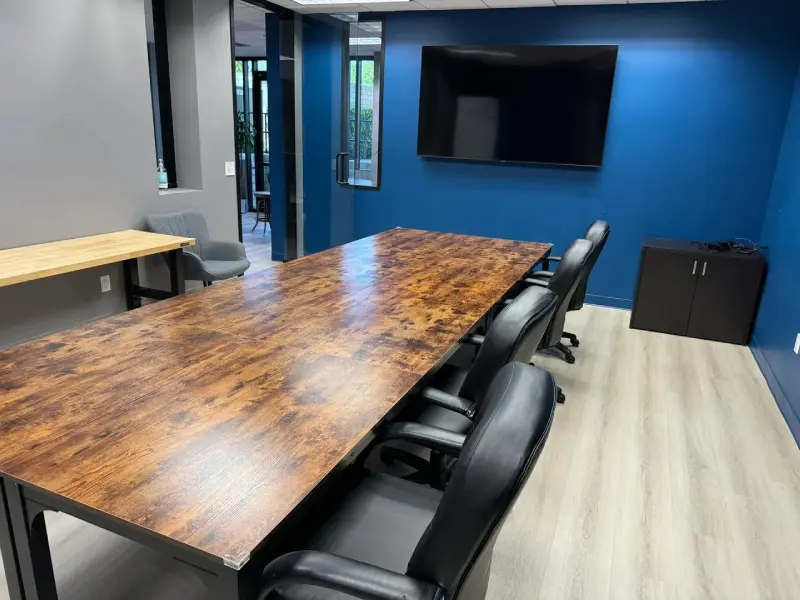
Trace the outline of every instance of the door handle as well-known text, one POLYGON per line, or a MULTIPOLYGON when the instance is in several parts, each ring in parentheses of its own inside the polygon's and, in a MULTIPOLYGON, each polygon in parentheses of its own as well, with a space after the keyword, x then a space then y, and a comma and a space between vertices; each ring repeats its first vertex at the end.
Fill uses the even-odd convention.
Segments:
POLYGON ((698 262, 699 261, 694 261, 693 272, 692 270, 692 275, 696 275, 697 268, 698 262))
POLYGON ((704 263, 701 275, 705 277, 707 265, 707 262, 704 262, 704 263))
POLYGON ((346 152, 339 152, 336 156, 336 182, 339 184, 348 184, 348 176, 347 172, 349 154, 346 152))

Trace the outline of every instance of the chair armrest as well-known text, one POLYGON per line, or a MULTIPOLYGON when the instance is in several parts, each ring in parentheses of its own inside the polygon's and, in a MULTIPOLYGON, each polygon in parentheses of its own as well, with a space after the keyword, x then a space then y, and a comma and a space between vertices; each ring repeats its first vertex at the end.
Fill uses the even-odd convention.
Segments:
POLYGON ((294 584, 312 585, 340 592, 366 600, 442 600, 444 591, 436 585, 416 580, 404 575, 348 558, 317 551, 299 551, 286 554, 272 561, 262 572, 262 586, 258 598, 263 600, 277 588, 294 584))
POLYGON ((469 401, 459 397, 434 388, 429 387, 423 389, 420 396, 431 403, 453 411, 472 419, 475 413, 475 408, 473 403, 469 401))
POLYGON ((546 270, 541 270, 539 271, 535 271, 531 273, 530 272, 530 276, 536 278, 536 277, 540 278, 544 278, 548 279, 553 277, 555 272, 546 270))
POLYGON ((183 256, 185 271, 185 280, 206 280, 207 276, 203 262, 199 255, 184 248, 183 251, 183 256))
POLYGON ((381 443, 393 440, 401 440, 411 442, 420 446, 452 456, 457 457, 460 453, 466 440, 466 435, 419 423, 407 422, 409 423, 394 423, 390 425, 379 436, 379 442, 381 443))
POLYGON ((476 334, 469 334, 460 340, 461 343, 465 343, 477 346, 479 346, 483 344, 485 340, 485 336, 476 334))
POLYGON ((209 260, 225 261, 229 261, 246 259, 246 254, 244 245, 240 242, 228 241, 210 240, 204 243, 203 248, 205 258, 209 260))
POLYGON ((549 256, 542 260, 544 261, 542 262, 547 261, 558 262, 563 258, 559 256, 549 256))
POLYGON ((526 278, 522 280, 522 282, 529 285, 535 285, 541 287, 548 287, 548 281, 544 279, 526 278))

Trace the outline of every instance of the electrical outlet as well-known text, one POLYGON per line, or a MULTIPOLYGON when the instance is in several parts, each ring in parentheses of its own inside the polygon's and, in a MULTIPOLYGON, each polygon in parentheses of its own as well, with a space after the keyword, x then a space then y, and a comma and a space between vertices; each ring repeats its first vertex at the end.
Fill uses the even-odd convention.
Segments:
POLYGON ((225 164, 225 175, 226 177, 235 176, 236 174, 235 164, 234 161, 226 161, 225 164))
POLYGON ((800 354, 800 333, 797 335, 794 347, 794 353, 796 354, 800 354))
POLYGON ((104 275, 100 277, 101 289, 103 293, 111 291, 111 281, 109 275, 104 275))

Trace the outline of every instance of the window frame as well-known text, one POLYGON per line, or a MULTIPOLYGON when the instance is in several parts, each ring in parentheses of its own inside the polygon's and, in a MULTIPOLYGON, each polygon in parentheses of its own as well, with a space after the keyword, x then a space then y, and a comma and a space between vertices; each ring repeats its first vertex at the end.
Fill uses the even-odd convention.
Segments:
MULTIPOLYGON (((350 60, 357 60, 357 77, 360 77, 361 69, 361 63, 365 60, 370 60, 381 66, 378 79, 379 84, 378 123, 377 173, 375 185, 367 185, 356 183, 339 183, 338 186, 362 190, 380 191, 382 185, 383 125, 383 114, 385 67, 386 20, 383 16, 359 20, 358 23, 377 22, 381 23, 380 61, 376 61, 374 56, 369 58, 350 55, 350 34, 349 27, 344 27, 342 50, 342 61, 341 142, 341 148, 349 154, 350 146, 350 124, 349 105, 350 83, 350 60)), ((358 150, 358 125, 360 116, 357 110, 355 132, 356 140, 355 149, 358 150)), ((358 83, 356 89, 356 107, 360 106, 360 96, 358 83)), ((354 159, 354 167, 357 162, 354 157, 348 156, 348 160, 354 159)), ((374 127, 376 119, 373 113, 372 123, 374 127)))
MULTIPOLYGON (((166 11, 166 0, 151 0, 153 24, 153 39, 156 78, 155 86, 158 96, 158 117, 160 124, 161 137, 162 159, 168 174, 168 189, 178 188, 178 182, 176 165, 172 107, 168 50, 166 11)), ((158 141, 156 137, 156 117, 155 110, 156 106, 151 97, 151 104, 154 108, 153 121, 154 142, 156 158, 156 168, 158 160, 158 141)), ((153 86, 151 81, 151 96, 153 86)))

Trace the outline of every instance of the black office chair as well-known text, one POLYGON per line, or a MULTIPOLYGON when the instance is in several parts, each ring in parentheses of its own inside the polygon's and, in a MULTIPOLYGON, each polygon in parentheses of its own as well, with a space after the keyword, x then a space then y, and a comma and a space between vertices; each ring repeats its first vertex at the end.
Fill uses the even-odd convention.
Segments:
POLYGON ((548 372, 527 365, 512 362, 501 369, 488 391, 479 419, 460 450, 448 487, 444 492, 382 474, 367 475, 346 497, 316 535, 301 550, 278 557, 263 570, 260 599, 277 598, 288 600, 342 600, 356 598, 367 600, 480 600, 486 597, 493 548, 501 527, 542 452, 555 413, 556 385, 548 372))
POLYGON ((569 309, 572 298, 585 275, 588 262, 593 249, 593 243, 584 239, 580 239, 573 242, 558 262, 558 267, 550 278, 529 277, 522 280, 525 284, 548 288, 558 296, 558 305, 539 346, 539 350, 554 349, 560 351, 567 363, 572 364, 576 361, 571 351, 561 342, 566 313, 569 309))
MULTIPOLYGON (((556 308, 557 298, 553 292, 539 287, 532 287, 525 290, 497 315, 485 336, 470 335, 462 342, 480 346, 476 356, 470 367, 462 368, 452 365, 444 365, 419 394, 418 402, 414 402, 398 417, 397 421, 418 423, 457 433, 465 433, 472 428, 474 416, 495 376, 503 366, 512 361, 528 362, 538 347, 556 308)), ((408 476, 411 480, 436 484, 440 479, 443 469, 440 455, 425 456, 425 452, 416 453, 408 449, 385 445, 380 452, 381 459, 387 466, 399 461, 415 470, 408 476)))
MULTIPOLYGON (((568 312, 580 310, 584 304, 589 277, 610 235, 610 225, 606 222, 597 220, 587 230, 583 238, 592 242, 594 247, 587 262, 586 273, 572 297, 568 308, 568 312)), ((531 272, 531 277, 550 278, 555 274, 549 268, 549 261, 561 261, 560 257, 548 257, 542 261, 543 270, 531 272)), ((575 334, 564 331, 562 337, 569 340, 572 346, 579 347, 579 340, 575 334)))

